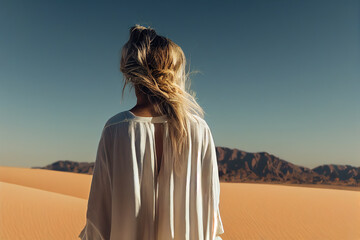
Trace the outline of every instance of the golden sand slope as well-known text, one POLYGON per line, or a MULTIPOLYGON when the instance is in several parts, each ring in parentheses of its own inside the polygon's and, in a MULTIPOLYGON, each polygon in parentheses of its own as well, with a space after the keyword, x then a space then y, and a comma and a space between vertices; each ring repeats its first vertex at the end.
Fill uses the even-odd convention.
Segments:
MULTIPOLYGON (((221 237, 225 240, 250 239, 327 239, 351 240, 360 239, 360 192, 343 190, 298 187, 264 184, 236 183, 221 183, 220 210, 225 232, 221 237)), ((78 239, 77 237, 85 223, 87 200, 91 182, 91 175, 87 175, 36 169, 0 167, 0 239, 9 240, 24 239, 51 240, 78 239)))
POLYGON ((0 166, 0 182, 12 183, 44 190, 82 198, 87 200, 90 189, 91 179, 91 175, 82 174, 76 173, 48 170, 11 167, 0 166))
POLYGON ((36 240, 67 239, 76 239, 75 235, 83 223, 86 204, 86 200, 79 198, 29 187, 1 182, 0 183, 0 190, 1 194, 0 207, 0 239, 5 240, 19 240, 32 239, 36 240))
POLYGON ((332 239, 343 240, 360 240, 360 192, 355 191, 313 188, 286 186, 266 184, 236 183, 225 183, 221 184, 220 205, 220 210, 223 217, 224 228, 226 235, 224 233, 224 239, 292 239, 330 240, 332 239))

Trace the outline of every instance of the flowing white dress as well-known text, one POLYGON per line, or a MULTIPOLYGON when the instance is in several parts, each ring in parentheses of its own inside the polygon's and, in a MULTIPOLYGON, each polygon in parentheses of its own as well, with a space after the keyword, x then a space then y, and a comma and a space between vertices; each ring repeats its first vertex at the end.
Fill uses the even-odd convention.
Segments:
POLYGON ((190 118, 187 126, 189 130, 188 145, 181 157, 181 161, 184 161, 179 175, 175 174, 173 162, 170 156, 171 149, 168 134, 167 116, 148 117, 136 116, 130 111, 123 111, 110 118, 106 123, 102 132, 98 147, 86 213, 86 223, 78 237, 84 240, 178 240, 222 240, 220 236, 224 231, 219 209, 220 198, 220 186, 215 145, 210 129, 205 120, 195 115, 190 118), (155 149, 155 123, 163 123, 163 156, 159 172, 157 173, 157 158, 155 149))

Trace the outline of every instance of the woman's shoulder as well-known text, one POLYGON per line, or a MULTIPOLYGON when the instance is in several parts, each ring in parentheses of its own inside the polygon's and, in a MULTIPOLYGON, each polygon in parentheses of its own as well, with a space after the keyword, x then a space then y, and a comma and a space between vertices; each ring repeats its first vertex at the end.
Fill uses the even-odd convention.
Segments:
POLYGON ((104 128, 105 128, 122 123, 127 122, 128 122, 131 117, 130 115, 129 117, 128 111, 123 111, 114 115, 109 118, 108 119, 105 124, 104 128))
POLYGON ((194 124, 196 127, 201 126, 205 128, 208 128, 209 127, 206 121, 201 116, 194 114, 190 114, 191 117, 189 118, 193 121, 190 122, 194 123, 194 124))

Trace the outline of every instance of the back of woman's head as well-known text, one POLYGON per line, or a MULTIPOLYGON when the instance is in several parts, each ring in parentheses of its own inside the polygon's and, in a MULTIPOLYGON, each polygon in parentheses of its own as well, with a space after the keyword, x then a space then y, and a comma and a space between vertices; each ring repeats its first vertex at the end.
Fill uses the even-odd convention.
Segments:
POLYGON ((123 95, 126 85, 129 83, 144 95, 154 107, 155 111, 162 115, 167 115, 169 120, 169 133, 173 148, 175 152, 180 154, 183 150, 188 134, 186 124, 189 114, 194 114, 203 118, 204 112, 195 99, 195 93, 190 90, 190 84, 189 73, 186 72, 186 59, 184 53, 180 47, 168 38, 158 35, 154 29, 141 26, 137 24, 130 28, 130 37, 127 43, 122 47, 120 69, 123 74, 125 82, 122 93, 123 95))

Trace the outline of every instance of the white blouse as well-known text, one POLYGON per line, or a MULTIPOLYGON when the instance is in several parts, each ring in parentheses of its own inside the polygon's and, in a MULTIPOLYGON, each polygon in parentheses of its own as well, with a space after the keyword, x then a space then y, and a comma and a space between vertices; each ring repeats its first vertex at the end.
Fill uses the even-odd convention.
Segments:
POLYGON ((180 174, 176 176, 172 160, 169 156, 171 150, 168 132, 167 116, 148 117, 136 116, 130 111, 123 111, 110 118, 106 123, 102 132, 98 147, 86 213, 86 224, 79 235, 82 240, 171 240, 221 240, 220 234, 224 233, 219 207, 220 186, 215 145, 210 129, 205 120, 195 115, 190 118, 187 126, 189 131, 188 142, 185 152, 180 156, 183 163, 180 174), (164 127, 163 148, 163 156, 158 175, 157 173, 157 160, 155 148, 155 123, 162 123, 164 127))

